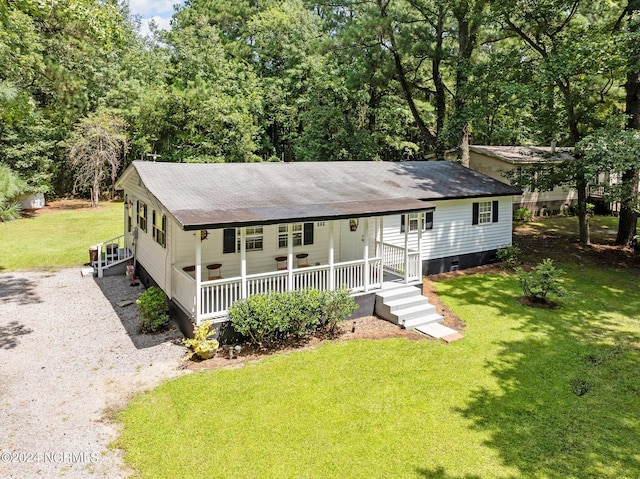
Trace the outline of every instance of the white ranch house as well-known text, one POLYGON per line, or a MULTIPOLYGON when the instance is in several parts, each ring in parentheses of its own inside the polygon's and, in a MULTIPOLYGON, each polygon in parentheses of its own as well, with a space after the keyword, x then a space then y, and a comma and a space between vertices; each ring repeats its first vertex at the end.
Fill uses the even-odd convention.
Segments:
POLYGON ((360 316, 373 314, 373 296, 393 284, 421 285, 422 276, 492 262, 499 247, 511 243, 512 197, 521 191, 452 162, 355 162, 192 164, 136 161, 129 166, 117 183, 117 188, 124 191, 124 235, 99 245, 98 275, 107 274, 113 264, 135 263, 138 275, 147 284, 156 284, 165 291, 176 311, 198 324, 204 320, 225 321, 228 308, 235 300, 271 290, 285 291, 310 287, 324 289, 348 287, 361 305, 360 316))

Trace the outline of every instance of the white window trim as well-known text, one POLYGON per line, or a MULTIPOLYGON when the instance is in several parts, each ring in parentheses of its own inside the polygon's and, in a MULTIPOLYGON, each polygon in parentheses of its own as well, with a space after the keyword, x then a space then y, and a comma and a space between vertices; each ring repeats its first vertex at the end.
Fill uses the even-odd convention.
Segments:
MULTIPOLYGON (((304 223, 292 223, 292 230, 293 248, 305 245, 304 244, 304 223)), ((278 227, 278 249, 284 249, 288 248, 288 224, 279 224, 278 227)))
POLYGON ((478 224, 480 225, 487 224, 491 224, 493 220, 493 205, 492 201, 484 201, 478 203, 478 224))
MULTIPOLYGON (((264 247, 264 226, 252 226, 250 227, 246 227, 245 242, 245 247, 247 252, 254 251, 263 251, 264 247), (255 245, 259 241, 261 247, 255 247, 255 245)), ((236 252, 240 253, 241 247, 241 239, 240 228, 236 228, 236 252)))

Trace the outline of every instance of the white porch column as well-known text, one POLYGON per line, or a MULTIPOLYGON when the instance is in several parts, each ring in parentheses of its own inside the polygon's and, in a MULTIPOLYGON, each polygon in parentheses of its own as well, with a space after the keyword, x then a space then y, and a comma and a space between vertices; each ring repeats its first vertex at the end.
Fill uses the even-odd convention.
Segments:
POLYGON ((335 278, 334 255, 334 220, 329 220, 329 254, 328 258, 329 268, 329 290, 335 290, 335 278))
POLYGON ((247 271, 246 248, 246 227, 240 227, 240 241, 241 263, 241 298, 243 299, 247 298, 247 271))
POLYGON ((418 277, 418 280, 422 281, 422 236, 423 230, 425 223, 424 224, 425 217, 425 213, 421 212, 419 215, 418 226, 418 240, 417 244, 418 252, 418 269, 417 273, 418 277))
POLYGON ((198 229, 195 233, 196 239, 195 271, 194 273, 196 284, 196 326, 199 326, 201 321, 202 307, 201 276, 202 264, 201 266, 202 258, 202 248, 201 231, 198 229))
POLYGON ((379 240, 380 250, 379 248, 380 266, 379 276, 380 282, 380 287, 382 288, 383 281, 384 267, 384 239, 383 235, 384 227, 384 217, 381 215, 379 223, 379 236, 380 236, 379 240))
POLYGON ((364 220, 364 279, 364 293, 368 292, 369 288, 370 279, 369 262, 369 237, 368 233, 369 229, 369 219, 367 216, 364 220))
POLYGON ((410 218, 408 214, 405 215, 404 242, 404 277, 405 283, 409 283, 409 269, 408 264, 409 258, 408 239, 408 235, 410 227, 410 218))
POLYGON ((288 254, 287 267, 288 273, 287 290, 292 292, 294 288, 293 281, 293 224, 288 222, 287 227, 287 236, 288 254))

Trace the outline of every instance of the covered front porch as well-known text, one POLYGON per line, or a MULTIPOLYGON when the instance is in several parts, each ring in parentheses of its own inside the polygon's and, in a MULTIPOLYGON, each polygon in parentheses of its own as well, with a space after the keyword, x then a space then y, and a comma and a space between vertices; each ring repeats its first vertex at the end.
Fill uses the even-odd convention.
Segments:
POLYGON ((227 255, 216 264, 212 264, 210 250, 220 249, 219 242, 207 243, 209 234, 196 229, 194 236, 193 258, 191 262, 175 261, 171 267, 171 299, 198 324, 204 320, 225 321, 229 307, 236 301, 257 294, 273 291, 282 292, 310 288, 329 290, 345 287, 355 295, 373 293, 381 290, 391 274, 396 281, 408 284, 420 283, 422 277, 421 236, 422 226, 417 228, 418 242, 415 250, 409 248, 408 229, 404 232, 404 245, 391 244, 384 241, 384 216, 335 219, 314 223, 324 229, 324 239, 317 241, 314 247, 304 246, 297 234, 297 222, 277 226, 281 245, 286 244, 277 257, 273 257, 274 250, 257 252, 246 248, 256 225, 237 227, 237 255, 227 255))

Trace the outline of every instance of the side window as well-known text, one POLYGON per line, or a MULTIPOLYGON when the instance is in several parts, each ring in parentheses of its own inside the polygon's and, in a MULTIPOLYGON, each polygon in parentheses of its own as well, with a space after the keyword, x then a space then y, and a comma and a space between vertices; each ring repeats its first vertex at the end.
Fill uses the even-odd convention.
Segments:
POLYGON ((137 224, 139 228, 146 233, 147 231, 147 205, 141 201, 137 201, 137 224))
POLYGON ((155 241, 162 246, 166 247, 166 215, 160 215, 153 209, 152 218, 152 235, 155 241))
POLYGON ((498 222, 499 201, 495 200, 493 201, 474 202, 472 209, 472 225, 479 225, 498 222))
POLYGON ((400 232, 404 233, 407 222, 409 225, 409 232, 417 232, 419 223, 419 215, 423 215, 422 231, 433 229, 433 223, 434 213, 432 210, 431 212, 421 213, 411 213, 407 215, 401 215, 401 227, 400 232))

